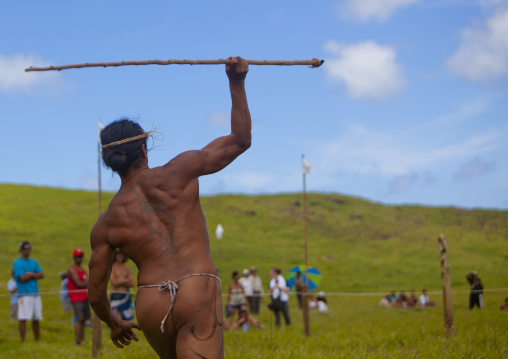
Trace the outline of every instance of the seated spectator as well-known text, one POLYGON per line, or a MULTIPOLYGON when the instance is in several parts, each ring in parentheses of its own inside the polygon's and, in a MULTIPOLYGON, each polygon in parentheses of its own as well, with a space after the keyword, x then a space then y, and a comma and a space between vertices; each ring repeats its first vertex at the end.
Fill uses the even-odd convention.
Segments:
POLYGON ((327 302, 325 297, 325 293, 322 291, 321 290, 318 294, 317 301, 317 305, 318 311, 323 312, 327 312, 328 310, 327 302))
POLYGON ((405 291, 401 291, 399 295, 395 300, 391 302, 391 307, 394 308, 404 309, 408 308, 407 297, 405 293, 405 291))
POLYGON ((318 305, 318 303, 313 293, 309 293, 308 296, 309 309, 317 309, 318 305))
POLYGON ((392 302, 397 299, 397 297, 395 291, 392 291, 389 297, 389 301, 392 302))
POLYGON ((382 307, 390 308, 390 294, 387 294, 386 296, 381 299, 378 305, 382 307))
POLYGON ((422 289, 422 294, 420 295, 418 304, 423 308, 432 306, 436 306, 436 302, 432 300, 430 300, 426 292, 426 289, 422 289))
POLYGON ((245 304, 240 307, 239 311, 238 318, 233 324, 229 330, 233 332, 241 327, 244 332, 247 332, 249 328, 249 325, 260 330, 265 330, 265 326, 260 324, 259 320, 258 320, 252 316, 249 316, 246 305, 245 304))
POLYGON ((412 308, 416 307, 417 303, 418 303, 418 299, 416 295, 414 290, 411 290, 411 294, 407 300, 408 308, 412 308))

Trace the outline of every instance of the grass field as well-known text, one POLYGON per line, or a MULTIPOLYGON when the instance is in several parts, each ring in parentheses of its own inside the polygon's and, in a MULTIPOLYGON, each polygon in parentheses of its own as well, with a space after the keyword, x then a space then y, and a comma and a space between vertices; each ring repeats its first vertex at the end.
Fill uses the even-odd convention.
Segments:
MULTIPOLYGON (((498 310, 508 292, 489 292, 485 294, 485 309, 470 312, 467 308, 468 286, 464 276, 469 270, 478 270, 486 289, 508 288, 508 211, 468 210, 453 208, 432 208, 416 206, 386 206, 361 199, 333 194, 309 194, 309 263, 323 272, 321 289, 328 293, 330 312, 311 314, 311 337, 303 336, 302 313, 296 310, 296 299, 291 297, 291 312, 293 324, 289 327, 274 328, 271 312, 266 309, 266 298, 259 318, 268 330, 230 333, 225 333, 226 358, 500 358, 508 357, 508 313, 498 310), (437 307, 424 310, 402 310, 379 308, 377 304, 381 296, 334 296, 330 293, 384 293, 394 290, 439 291, 441 287, 438 236, 442 233, 447 236, 453 289, 465 293, 454 293, 456 338, 444 340, 441 296, 435 294, 430 296, 439 303, 437 307)), ((40 283, 41 292, 57 291, 59 287, 58 273, 70 266, 72 250, 79 246, 89 253, 88 234, 97 217, 97 194, 88 192, 26 186, 0 185, 2 200, 0 207, 0 294, 5 294, 12 261, 18 256, 17 242, 27 239, 33 244, 32 256, 38 260, 46 275, 40 283)), ((298 193, 268 196, 249 196, 227 195, 201 198, 210 233, 212 255, 222 274, 225 292, 231 271, 257 266, 264 283, 268 283, 268 271, 273 265, 285 270, 303 262, 302 199, 298 193), (224 225, 225 233, 221 241, 215 239, 213 234, 218 223, 224 225)), ((43 295, 45 318, 41 325, 42 341, 35 344, 29 332, 25 345, 20 345, 16 323, 9 323, 9 297, 1 297, 0 358, 77 358, 90 357, 91 331, 86 332, 88 345, 79 347, 73 345, 73 333, 69 315, 61 311, 58 295, 43 295)), ((110 343, 104 327, 102 358, 146 358, 155 357, 144 338, 121 351, 110 343)), ((113 195, 104 194, 104 208, 113 195)))

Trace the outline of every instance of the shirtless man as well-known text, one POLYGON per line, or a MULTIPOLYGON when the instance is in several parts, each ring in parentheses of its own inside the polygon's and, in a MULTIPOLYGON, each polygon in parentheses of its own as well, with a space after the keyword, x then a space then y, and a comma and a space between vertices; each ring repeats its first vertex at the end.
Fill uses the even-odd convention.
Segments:
POLYGON ((110 301, 113 312, 123 320, 131 320, 134 318, 131 307, 132 303, 129 288, 134 287, 135 283, 132 271, 129 267, 124 264, 129 260, 122 252, 116 251, 114 255, 112 268, 110 277, 111 287, 110 301))
POLYGON ((109 326, 113 343, 120 348, 138 339, 133 329, 141 329, 150 344, 161 358, 223 358, 223 319, 219 273, 210 255, 208 232, 199 199, 198 177, 220 171, 251 146, 251 122, 244 85, 249 64, 237 56, 226 67, 232 100, 231 121, 231 134, 215 139, 201 150, 182 153, 163 166, 149 169, 146 146, 146 135, 138 124, 128 120, 114 122, 101 131, 104 163, 120 174, 122 185, 105 212, 98 220, 91 232, 92 253, 89 264, 89 300, 97 316, 109 326), (139 271, 137 279, 138 289, 135 303, 138 323, 120 320, 112 311, 106 293, 112 259, 115 248, 119 249, 137 265, 139 271), (108 145, 124 139, 129 141, 120 144, 108 145))

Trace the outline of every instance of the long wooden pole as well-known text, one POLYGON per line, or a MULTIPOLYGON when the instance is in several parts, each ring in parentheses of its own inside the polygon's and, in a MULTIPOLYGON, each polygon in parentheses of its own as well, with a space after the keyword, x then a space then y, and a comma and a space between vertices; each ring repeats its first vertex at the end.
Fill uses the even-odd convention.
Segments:
POLYGON ((451 282, 448 259, 447 253, 448 254, 446 242, 446 238, 442 233, 437 240, 441 246, 440 257, 441 269, 441 273, 443 289, 443 299, 444 315, 445 335, 446 339, 455 336, 454 317, 454 313, 452 299, 451 282))
MULTIPOLYGON (((131 61, 105 62, 72 64, 59 66, 39 67, 30 67, 25 69, 25 72, 36 71, 51 71, 55 70, 57 71, 74 68, 97 67, 115 67, 131 65, 169 65, 173 64, 188 65, 204 65, 227 64, 231 61, 228 59, 206 60, 171 59, 167 60, 153 60, 131 61)), ((282 66, 305 65, 312 68, 316 68, 320 66, 324 63, 324 60, 320 60, 316 58, 309 60, 246 60, 249 65, 277 65, 282 66)))
MULTIPOLYGON (((100 217, 102 213, 102 201, 101 180, 101 148, 100 137, 98 137, 97 149, 98 163, 98 216, 100 217)), ((100 118, 97 123, 100 124, 100 118)))
MULTIPOLYGON (((307 171, 303 170, 303 200, 304 222, 304 251, 305 269, 305 279, 303 285, 302 299, 303 309, 304 331, 305 334, 308 338, 310 335, 310 318, 308 298, 309 279, 308 274, 308 251, 307 228, 307 207, 306 184, 306 172, 307 171)), ((302 163, 303 165, 304 155, 302 155, 302 163)))
MULTIPOLYGON (((92 320, 92 328, 93 332, 92 341, 92 354, 94 358, 98 357, 100 354, 100 350, 102 347, 102 324, 100 320, 95 313, 93 313, 92 320)), ((102 201, 101 178, 101 148, 100 139, 98 135, 97 153, 98 155, 98 216, 100 217, 102 213, 102 201)), ((98 121, 98 126, 100 123, 100 118, 98 121)))

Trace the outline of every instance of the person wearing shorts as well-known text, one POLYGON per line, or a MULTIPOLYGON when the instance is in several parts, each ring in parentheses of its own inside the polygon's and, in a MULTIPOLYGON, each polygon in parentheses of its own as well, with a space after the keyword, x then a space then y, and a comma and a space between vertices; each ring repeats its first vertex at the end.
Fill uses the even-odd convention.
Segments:
POLYGON ((84 252, 79 248, 74 250, 73 255, 74 264, 69 267, 67 279, 68 277, 67 287, 69 296, 76 320, 74 327, 76 344, 81 345, 84 341, 84 334, 85 322, 91 318, 91 314, 88 299, 87 286, 88 288, 88 280, 86 272, 81 266, 83 260, 84 252))
POLYGON ((31 248, 30 242, 26 241, 19 242, 20 257, 13 262, 13 272, 18 290, 18 325, 21 342, 25 342, 26 334, 26 321, 31 319, 35 342, 40 340, 40 330, 39 321, 43 320, 42 309, 42 304, 38 288, 38 280, 44 277, 43 272, 38 262, 34 259, 30 258, 31 248))
POLYGON ((132 302, 131 295, 128 288, 134 287, 135 283, 131 269, 125 264, 129 258, 119 251, 115 251, 110 277, 111 287, 110 301, 112 310, 116 315, 124 320, 130 321, 134 319, 132 308, 132 302))

